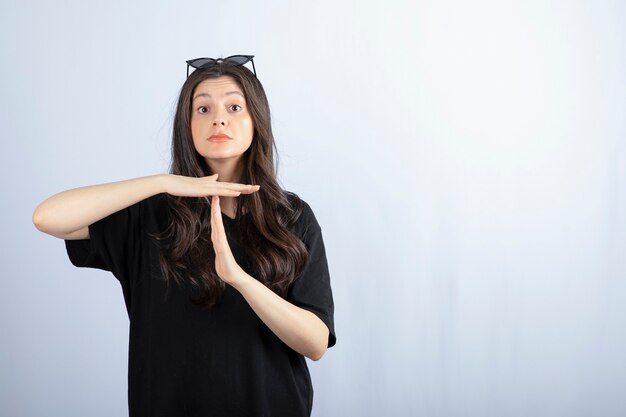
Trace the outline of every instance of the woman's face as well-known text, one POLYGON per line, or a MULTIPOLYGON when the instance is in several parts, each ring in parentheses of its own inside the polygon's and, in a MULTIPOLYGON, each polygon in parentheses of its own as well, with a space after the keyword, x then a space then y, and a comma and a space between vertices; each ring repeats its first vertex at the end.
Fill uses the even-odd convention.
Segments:
POLYGON ((222 76, 214 79, 206 79, 197 85, 192 96, 191 115, 191 131, 195 148, 205 159, 210 167, 212 162, 219 164, 230 162, 238 163, 242 155, 251 146, 254 130, 252 119, 242 90, 231 76, 222 76), (229 138, 210 138, 216 134, 225 134, 229 138))

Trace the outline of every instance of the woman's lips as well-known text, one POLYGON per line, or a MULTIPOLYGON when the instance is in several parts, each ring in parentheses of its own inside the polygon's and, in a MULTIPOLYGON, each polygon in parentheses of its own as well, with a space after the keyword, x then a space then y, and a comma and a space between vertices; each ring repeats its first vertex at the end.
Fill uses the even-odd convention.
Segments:
POLYGON ((222 142, 227 141, 232 139, 228 136, 224 134, 215 134, 217 135, 213 135, 208 138, 209 141, 218 142, 222 142))

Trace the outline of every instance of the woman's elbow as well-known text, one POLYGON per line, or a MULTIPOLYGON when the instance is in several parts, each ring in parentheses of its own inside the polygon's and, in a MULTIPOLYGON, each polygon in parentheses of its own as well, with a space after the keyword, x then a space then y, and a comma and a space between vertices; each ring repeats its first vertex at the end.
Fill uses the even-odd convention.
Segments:
POLYGON ((45 223, 45 215, 43 211, 40 206, 38 206, 33 213, 32 217, 32 221, 34 225, 39 231, 46 232, 47 229, 45 223))
POLYGON ((306 351, 308 352, 300 352, 305 356, 313 361, 317 361, 321 359, 327 350, 330 332, 327 326, 320 318, 310 311, 306 311, 306 314, 311 318, 309 330, 311 332, 306 338, 308 341, 306 351))
POLYGON ((316 346, 312 349, 310 354, 305 356, 314 361, 319 361, 324 355, 327 350, 329 334, 329 332, 325 325, 324 326, 325 330, 316 341, 316 346))
POLYGON ((323 347, 322 349, 318 349, 314 352, 312 353, 308 356, 307 357, 313 361, 319 361, 324 355, 327 349, 327 347, 323 347))

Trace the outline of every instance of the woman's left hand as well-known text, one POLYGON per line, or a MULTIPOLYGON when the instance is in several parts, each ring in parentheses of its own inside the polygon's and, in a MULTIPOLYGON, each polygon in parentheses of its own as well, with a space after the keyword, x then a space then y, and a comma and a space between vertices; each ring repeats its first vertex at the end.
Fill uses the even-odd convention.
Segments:
POLYGON ((215 253, 215 266, 216 272, 221 279, 225 282, 232 285, 238 280, 246 274, 235 260, 230 247, 228 243, 224 227, 220 205, 219 196, 212 196, 211 205, 211 238, 215 253))

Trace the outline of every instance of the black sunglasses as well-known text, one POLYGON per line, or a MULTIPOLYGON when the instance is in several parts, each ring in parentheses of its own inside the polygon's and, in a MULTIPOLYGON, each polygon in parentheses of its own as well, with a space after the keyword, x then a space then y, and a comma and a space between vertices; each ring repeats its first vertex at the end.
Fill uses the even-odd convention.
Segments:
POLYGON ((226 58, 220 58, 216 59, 212 58, 198 58, 186 61, 187 65, 187 79, 189 76, 189 66, 198 69, 203 69, 212 67, 219 64, 225 64, 235 66, 239 66, 251 61, 252 63, 254 75, 256 76, 256 73, 253 60, 254 55, 233 55, 226 58))

